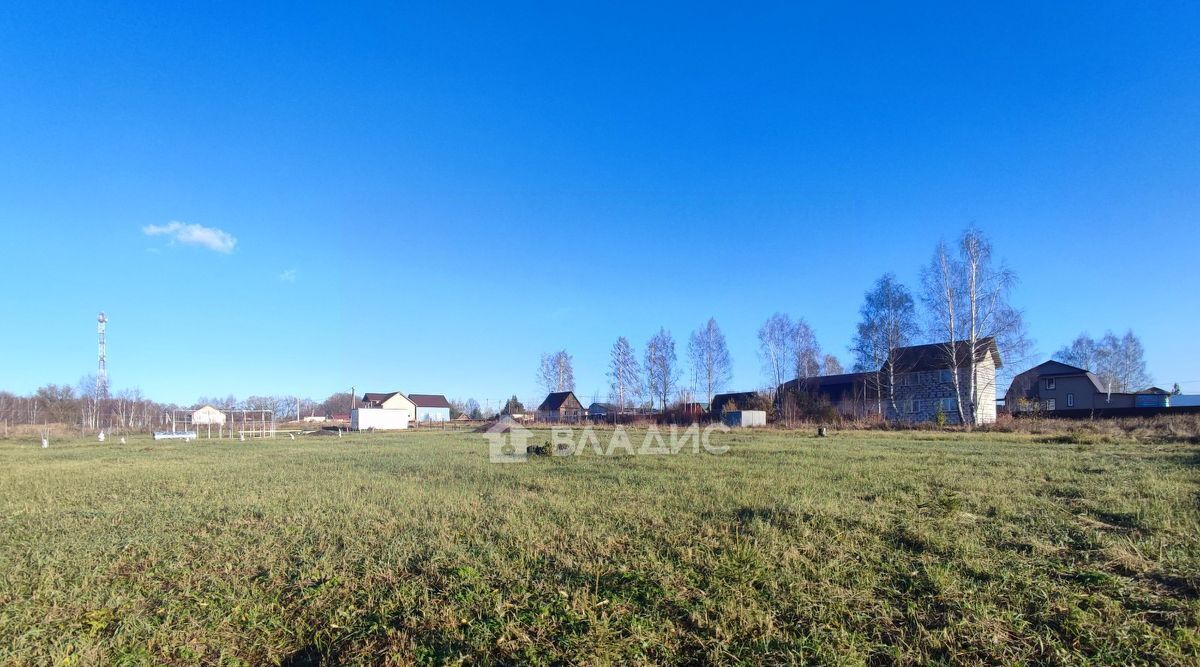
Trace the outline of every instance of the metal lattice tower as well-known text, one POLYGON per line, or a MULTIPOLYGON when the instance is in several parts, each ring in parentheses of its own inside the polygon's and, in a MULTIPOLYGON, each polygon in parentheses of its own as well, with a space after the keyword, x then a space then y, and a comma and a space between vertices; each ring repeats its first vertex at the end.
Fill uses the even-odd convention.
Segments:
POLYGON ((98 368, 96 384, 97 397, 102 399, 108 397, 108 380, 106 366, 106 332, 105 334, 107 319, 103 311, 98 314, 98 324, 97 328, 98 336, 98 368))

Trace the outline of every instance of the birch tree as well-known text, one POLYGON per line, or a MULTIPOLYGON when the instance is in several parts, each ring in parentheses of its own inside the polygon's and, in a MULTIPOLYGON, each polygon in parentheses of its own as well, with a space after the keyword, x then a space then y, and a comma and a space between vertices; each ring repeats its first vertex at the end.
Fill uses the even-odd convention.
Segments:
POLYGON ((792 361, 793 378, 800 379, 818 376, 821 372, 821 360, 822 352, 814 331, 805 318, 801 317, 792 325, 790 350, 792 361))
POLYGON ((898 374, 907 369, 898 368, 897 349, 910 345, 919 332, 913 297, 907 288, 896 280, 894 274, 888 273, 877 280, 873 288, 865 294, 852 348, 856 356, 856 365, 861 371, 874 372, 876 388, 885 389, 893 415, 899 415, 895 392, 898 374))
POLYGON ((790 350, 793 343, 794 326, 789 316, 781 313, 775 313, 760 328, 758 332, 760 358, 762 362, 764 371, 774 388, 773 392, 777 393, 781 385, 788 379, 790 355, 790 350))
POLYGON ((647 344, 645 355, 645 368, 647 383, 653 407, 653 399, 658 398, 661 409, 666 410, 670 397, 676 389, 678 378, 677 359, 674 340, 671 333, 661 327, 659 332, 652 337, 647 344))
POLYGON ((959 358, 961 350, 958 343, 961 335, 960 313, 962 309, 962 278, 963 270, 959 261, 951 254, 951 250, 944 241, 938 241, 931 263, 922 270, 923 300, 928 313, 931 336, 943 342, 948 367, 954 371, 952 381, 956 403, 955 407, 960 423, 967 423, 962 403, 961 377, 959 371, 963 364, 959 358))
POLYGON ((1119 337, 1109 330, 1098 342, 1085 333, 1080 334, 1072 343, 1062 348, 1052 356, 1055 360, 1093 372, 1098 376, 1106 392, 1124 393, 1137 391, 1150 385, 1153 380, 1147 370, 1142 342, 1131 330, 1127 330, 1125 334, 1119 337))
POLYGON ((1080 333, 1070 344, 1059 349, 1051 358, 1065 364, 1081 368, 1086 371, 1097 371, 1099 359, 1099 348, 1096 341, 1086 333, 1080 333))
POLYGON ((543 354, 540 361, 537 378, 540 385, 549 393, 555 392, 574 391, 575 385, 572 357, 564 350, 553 353, 543 354))
POLYGON ((639 365, 632 347, 627 338, 622 336, 617 339, 611 350, 608 376, 610 381, 610 399, 622 410, 626 409, 640 394, 641 381, 639 365))
POLYGON ((1140 339, 1129 329, 1120 339, 1115 351, 1114 373, 1123 392, 1135 392, 1148 387, 1154 380, 1148 372, 1144 354, 1144 348, 1140 339))
POLYGON ((1021 311, 1011 305, 1009 297, 1018 278, 1004 263, 994 263, 992 244, 981 231, 972 226, 963 233, 958 242, 956 257, 943 241, 937 245, 933 259, 923 272, 924 300, 931 316, 932 330, 944 337, 947 360, 954 371, 953 385, 957 399, 957 413, 962 424, 978 425, 981 397, 988 386, 994 387, 997 375, 982 379, 977 369, 993 343, 1011 364, 1024 357, 1029 347, 1021 311))
POLYGON ((714 318, 710 318, 702 328, 692 333, 689 342, 689 354, 691 361, 694 385, 698 390, 702 391, 707 403, 711 404, 713 396, 724 388, 732 377, 732 363, 725 338, 714 318))

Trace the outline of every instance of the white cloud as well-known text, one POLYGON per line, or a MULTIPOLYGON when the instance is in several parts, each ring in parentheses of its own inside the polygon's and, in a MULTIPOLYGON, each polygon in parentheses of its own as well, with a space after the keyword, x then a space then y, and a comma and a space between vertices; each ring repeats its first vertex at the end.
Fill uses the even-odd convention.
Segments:
POLYGON ((164 226, 148 225, 142 229, 145 234, 151 236, 165 235, 171 238, 172 242, 188 245, 195 245, 207 248, 216 252, 228 254, 233 250, 237 242, 236 238, 230 234, 220 229, 205 227, 201 225, 173 221, 164 226))
POLYGON ((294 283, 296 279, 297 275, 296 269, 289 269, 282 272, 278 277, 281 282, 290 283, 294 283))

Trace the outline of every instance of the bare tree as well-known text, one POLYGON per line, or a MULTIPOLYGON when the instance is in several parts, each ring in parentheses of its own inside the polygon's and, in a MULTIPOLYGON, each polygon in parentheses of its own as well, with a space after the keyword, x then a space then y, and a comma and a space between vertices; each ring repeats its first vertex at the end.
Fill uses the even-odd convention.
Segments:
POLYGON ((726 386, 732 375, 732 362, 724 336, 714 318, 710 318, 702 328, 692 333, 688 343, 694 383, 698 389, 703 390, 707 403, 711 404, 713 396, 726 386))
POLYGON ((1148 372, 1144 354, 1144 348, 1140 340, 1130 329, 1121 338, 1115 352, 1117 361, 1114 365, 1119 384, 1123 392, 1135 392, 1146 388, 1153 382, 1153 378, 1148 372))
POLYGON ((482 411, 477 400, 473 398, 469 398, 463 403, 462 413, 472 420, 478 420, 482 418, 482 411))
POLYGON ((794 377, 798 379, 818 376, 821 372, 821 362, 822 352, 814 331, 805 318, 801 317, 793 323, 791 352, 794 377))
POLYGON ((356 397, 348 392, 337 392, 332 394, 323 401, 317 406, 317 410, 320 416, 331 416, 338 415, 349 412, 352 407, 359 407, 359 402, 356 397))
POLYGON ((1029 348, 1022 313, 1010 304, 1009 295, 1018 278, 1002 263, 994 265, 991 243, 981 231, 972 226, 963 233, 957 245, 957 258, 943 242, 938 243, 932 263, 923 271, 924 298, 935 331, 944 336, 948 360, 953 371, 958 415, 963 424, 978 425, 983 391, 989 386, 995 387, 997 375, 981 376, 978 367, 993 343, 1011 364, 1026 355, 1029 348), (967 375, 963 386, 962 370, 967 375))
POLYGON ((573 391, 575 387, 572 358, 564 349, 554 353, 542 355, 539 367, 538 376, 539 384, 548 392, 556 392, 573 391))
POLYGON ((842 374, 845 372, 841 363, 835 355, 831 354, 826 354, 822 361, 822 375, 837 375, 842 374))
POLYGON ((908 369, 898 368, 897 350, 910 344, 919 333, 913 297, 907 288, 896 280, 893 274, 887 273, 877 280, 873 288, 866 293, 860 312, 861 319, 851 348, 856 356, 856 367, 861 371, 874 372, 877 397, 885 389, 893 415, 899 415, 895 394, 898 373, 903 373, 908 369))
POLYGON ((651 405, 653 409, 653 399, 658 397, 661 409, 666 409, 669 399, 676 389, 678 378, 677 360, 674 340, 671 333, 661 327, 659 332, 652 337, 647 344, 645 355, 645 369, 648 389, 651 396, 651 405))
POLYGON ((641 395, 641 387, 640 368, 632 347, 627 338, 620 336, 614 344, 611 350, 608 376, 610 381, 610 400, 616 404, 619 410, 624 410, 641 395))
POLYGON ((769 381, 773 384, 774 392, 778 392, 780 387, 788 378, 789 371, 788 367, 791 360, 791 350, 794 340, 794 326, 791 320, 787 315, 780 313, 775 313, 763 325, 758 332, 760 358, 769 381))
POLYGON ((1130 329, 1120 338, 1109 330, 1098 342, 1085 333, 1081 334, 1069 345, 1059 350, 1053 357, 1060 362, 1076 366, 1095 373, 1108 393, 1124 393, 1137 391, 1150 385, 1153 380, 1147 371, 1143 346, 1140 340, 1130 329))
POLYGON ((1052 358, 1057 361, 1089 371, 1097 371, 1100 351, 1096 341, 1085 333, 1080 333, 1070 344, 1059 349, 1052 358))
POLYGON ((956 401, 956 410, 960 423, 967 423, 961 400, 962 395, 959 369, 962 369, 963 360, 959 359, 960 315, 962 308, 962 266, 952 255, 949 246, 943 241, 939 241, 930 264, 922 270, 923 300, 928 313, 931 333, 935 339, 944 341, 948 366, 954 371, 952 380, 956 401))

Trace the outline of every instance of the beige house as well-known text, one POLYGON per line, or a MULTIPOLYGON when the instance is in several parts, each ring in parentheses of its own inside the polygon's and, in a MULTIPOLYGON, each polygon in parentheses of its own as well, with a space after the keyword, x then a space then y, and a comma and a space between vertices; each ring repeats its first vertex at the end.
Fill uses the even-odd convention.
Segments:
POLYGON ((365 393, 362 399, 363 407, 399 410, 408 410, 411 416, 416 414, 416 405, 410 399, 400 392, 392 392, 390 393, 365 393))

